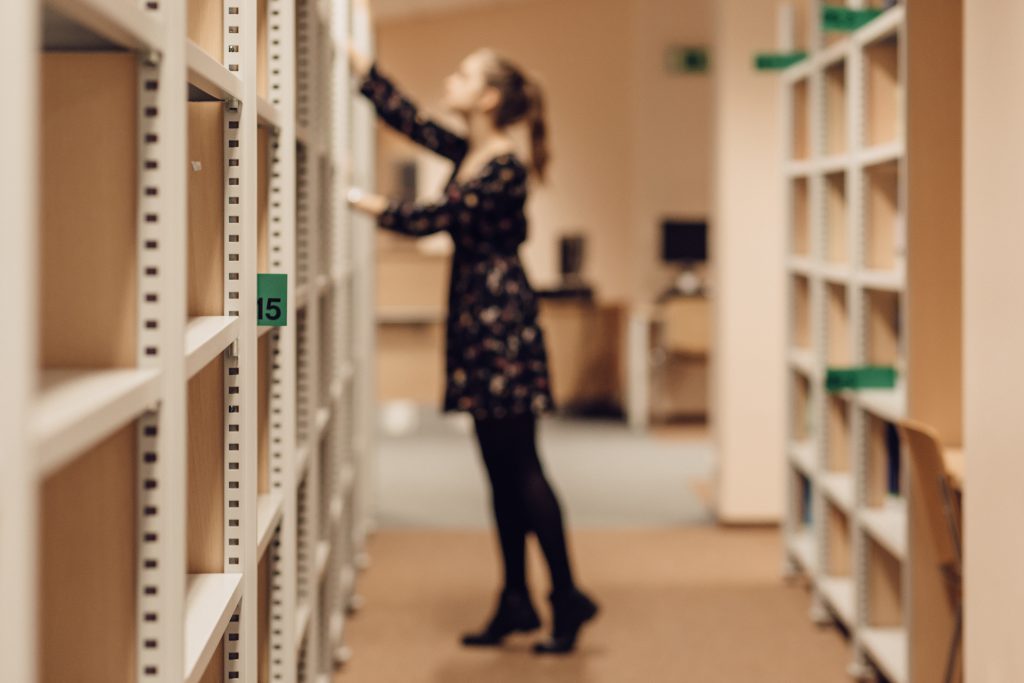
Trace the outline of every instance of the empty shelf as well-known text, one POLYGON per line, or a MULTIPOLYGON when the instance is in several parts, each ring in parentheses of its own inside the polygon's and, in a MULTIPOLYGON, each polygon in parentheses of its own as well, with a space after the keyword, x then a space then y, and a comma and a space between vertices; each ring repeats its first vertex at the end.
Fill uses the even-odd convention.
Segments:
POLYGON ((879 389, 863 390, 856 392, 858 402, 865 411, 890 422, 898 422, 905 417, 906 394, 902 387, 898 386, 893 389, 879 389))
POLYGON ((328 291, 329 291, 332 285, 332 279, 327 273, 322 273, 317 276, 316 281, 317 290, 319 295, 322 296, 328 291))
POLYGON ((296 622, 295 641, 294 645, 296 650, 301 649, 303 643, 310 623, 311 609, 308 601, 304 601, 298 608, 296 616, 296 622))
POLYGON ((904 20, 906 10, 902 4, 897 4, 857 31, 854 35, 854 40, 861 44, 868 44, 882 39, 897 33, 904 20))
POLYGON ((907 517, 905 501, 892 501, 883 508, 863 510, 860 515, 861 523, 865 531, 880 545, 898 559, 902 560, 906 557, 907 545, 907 517))
POLYGON ((813 575, 816 571, 817 566, 816 547, 815 539, 813 533, 809 530, 805 530, 797 533, 792 536, 789 542, 789 550, 791 554, 803 568, 806 573, 813 575))
POLYGON ((862 165, 867 166, 873 166, 895 161, 900 160, 904 154, 904 146, 902 142, 896 141, 873 146, 860 152, 859 158, 862 165))
POLYGON ((303 445, 298 448, 296 455, 296 479, 300 481, 305 475, 309 460, 309 445, 303 445))
POLYGON ((281 113, 277 106, 264 98, 260 97, 257 102, 257 115, 259 123, 269 126, 279 130, 281 127, 281 122, 282 118, 281 113))
POLYGON ((330 418, 330 409, 326 407, 322 407, 317 410, 315 427, 317 440, 318 442, 325 437, 328 423, 330 418))
POLYGON ((851 281, 853 271, 848 265, 841 265, 831 264, 823 267, 822 274, 826 281, 838 284, 847 284, 851 281))
POLYGON ((791 443, 789 448, 790 458, 795 467, 800 470, 809 478, 813 478, 816 467, 815 461, 816 457, 815 451, 814 442, 809 440, 791 443))
POLYGON ((833 503, 846 513, 850 513, 854 505, 854 484, 853 477, 850 473, 840 472, 829 472, 824 474, 821 480, 822 487, 827 496, 831 499, 833 503))
POLYGON ((819 587, 822 595, 842 621, 850 628, 854 624, 855 614, 855 588, 853 579, 848 577, 823 577, 819 583, 819 587))
POLYGON ((283 509, 283 495, 277 491, 259 495, 258 500, 257 519, 258 549, 257 553, 258 557, 262 557, 273 535, 273 531, 281 517, 283 509))
POLYGON ((861 286, 867 289, 878 291, 893 292, 899 292, 903 290, 905 286, 905 277, 902 271, 895 270, 889 271, 869 270, 859 272, 857 279, 861 286))
POLYGON ((861 641, 871 659, 893 683, 905 683, 908 679, 908 638, 906 630, 899 628, 869 628, 861 630, 861 641))
POLYGON ((39 472, 44 475, 53 471, 65 464, 72 458, 155 405, 159 398, 159 371, 155 369, 115 369, 111 370, 47 370, 42 373, 41 391, 32 412, 31 432, 36 448, 39 472))
POLYGON ((801 348, 794 348, 790 350, 790 365, 795 369, 807 377, 812 379, 816 377, 816 358, 815 354, 812 350, 801 348))
POLYGON ((204 316, 190 319, 186 328, 185 352, 186 356, 187 376, 191 377, 217 357, 238 338, 239 321, 238 317, 224 316, 204 316))
POLYGON ((46 0, 47 8, 57 11, 61 16, 86 32, 91 33, 124 48, 142 50, 159 50, 162 45, 162 26, 138 5, 120 0, 46 0))
POLYGON ((187 576, 185 611, 185 683, 195 683, 200 680, 210 660, 217 649, 241 596, 241 573, 228 574, 192 574, 187 576))
POLYGON ((220 100, 241 99, 243 86, 241 80, 225 66, 208 54, 190 39, 187 46, 188 83, 214 98, 220 100))
POLYGON ((330 541, 324 540, 317 543, 315 562, 315 575, 318 581, 322 581, 326 573, 331 551, 331 545, 330 541))

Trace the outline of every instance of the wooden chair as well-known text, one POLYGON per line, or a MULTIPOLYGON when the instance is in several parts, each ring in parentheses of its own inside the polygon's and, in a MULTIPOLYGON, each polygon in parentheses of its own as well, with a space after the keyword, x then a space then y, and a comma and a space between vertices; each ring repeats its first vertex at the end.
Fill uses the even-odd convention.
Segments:
POLYGON ((912 461, 915 474, 915 490, 921 498, 927 511, 928 527, 931 539, 935 546, 940 570, 944 576, 950 600, 955 610, 955 623, 946 666, 945 683, 952 683, 956 670, 956 662, 962 635, 962 555, 958 505, 945 467, 942 444, 934 430, 927 426, 911 421, 905 421, 898 425, 908 457, 912 461))

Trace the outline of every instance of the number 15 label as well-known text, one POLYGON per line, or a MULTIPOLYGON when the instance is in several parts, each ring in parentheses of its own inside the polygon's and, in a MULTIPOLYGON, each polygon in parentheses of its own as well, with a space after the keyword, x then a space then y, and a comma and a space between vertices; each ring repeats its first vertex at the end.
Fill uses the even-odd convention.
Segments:
POLYGON ((258 277, 257 297, 258 315, 258 326, 285 326, 287 322, 287 274, 264 274, 260 273, 258 277))

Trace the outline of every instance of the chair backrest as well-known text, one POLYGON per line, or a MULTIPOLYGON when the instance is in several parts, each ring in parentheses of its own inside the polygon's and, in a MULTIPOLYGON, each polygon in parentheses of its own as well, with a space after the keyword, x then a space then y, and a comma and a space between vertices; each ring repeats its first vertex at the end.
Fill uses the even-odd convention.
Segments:
POLYGON ((912 421, 904 421, 898 426, 908 454, 915 495, 920 496, 927 511, 928 527, 937 551, 937 558, 940 564, 960 566, 959 539, 954 536, 956 530, 950 520, 955 511, 949 508, 951 501, 946 497, 951 489, 942 454, 942 445, 935 431, 929 427, 912 421))

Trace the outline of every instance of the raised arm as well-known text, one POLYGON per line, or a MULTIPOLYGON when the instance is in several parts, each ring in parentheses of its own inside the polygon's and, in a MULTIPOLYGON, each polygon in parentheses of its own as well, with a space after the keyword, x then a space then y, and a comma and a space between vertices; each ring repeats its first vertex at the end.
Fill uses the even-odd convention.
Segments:
POLYGON ((407 136, 415 142, 453 161, 459 162, 466 154, 467 146, 466 140, 432 120, 424 117, 419 114, 416 106, 399 92, 391 81, 379 73, 375 63, 369 70, 362 82, 360 90, 374 105, 380 118, 391 127, 407 136))
POLYGON ((526 173, 521 167, 510 168, 493 165, 490 172, 478 181, 446 195, 444 199, 435 203, 423 204, 408 202, 390 202, 385 210, 377 216, 379 227, 410 236, 418 237, 444 231, 456 234, 461 229, 478 223, 483 215, 496 213, 505 214, 509 209, 508 202, 523 202, 525 195, 526 173))

